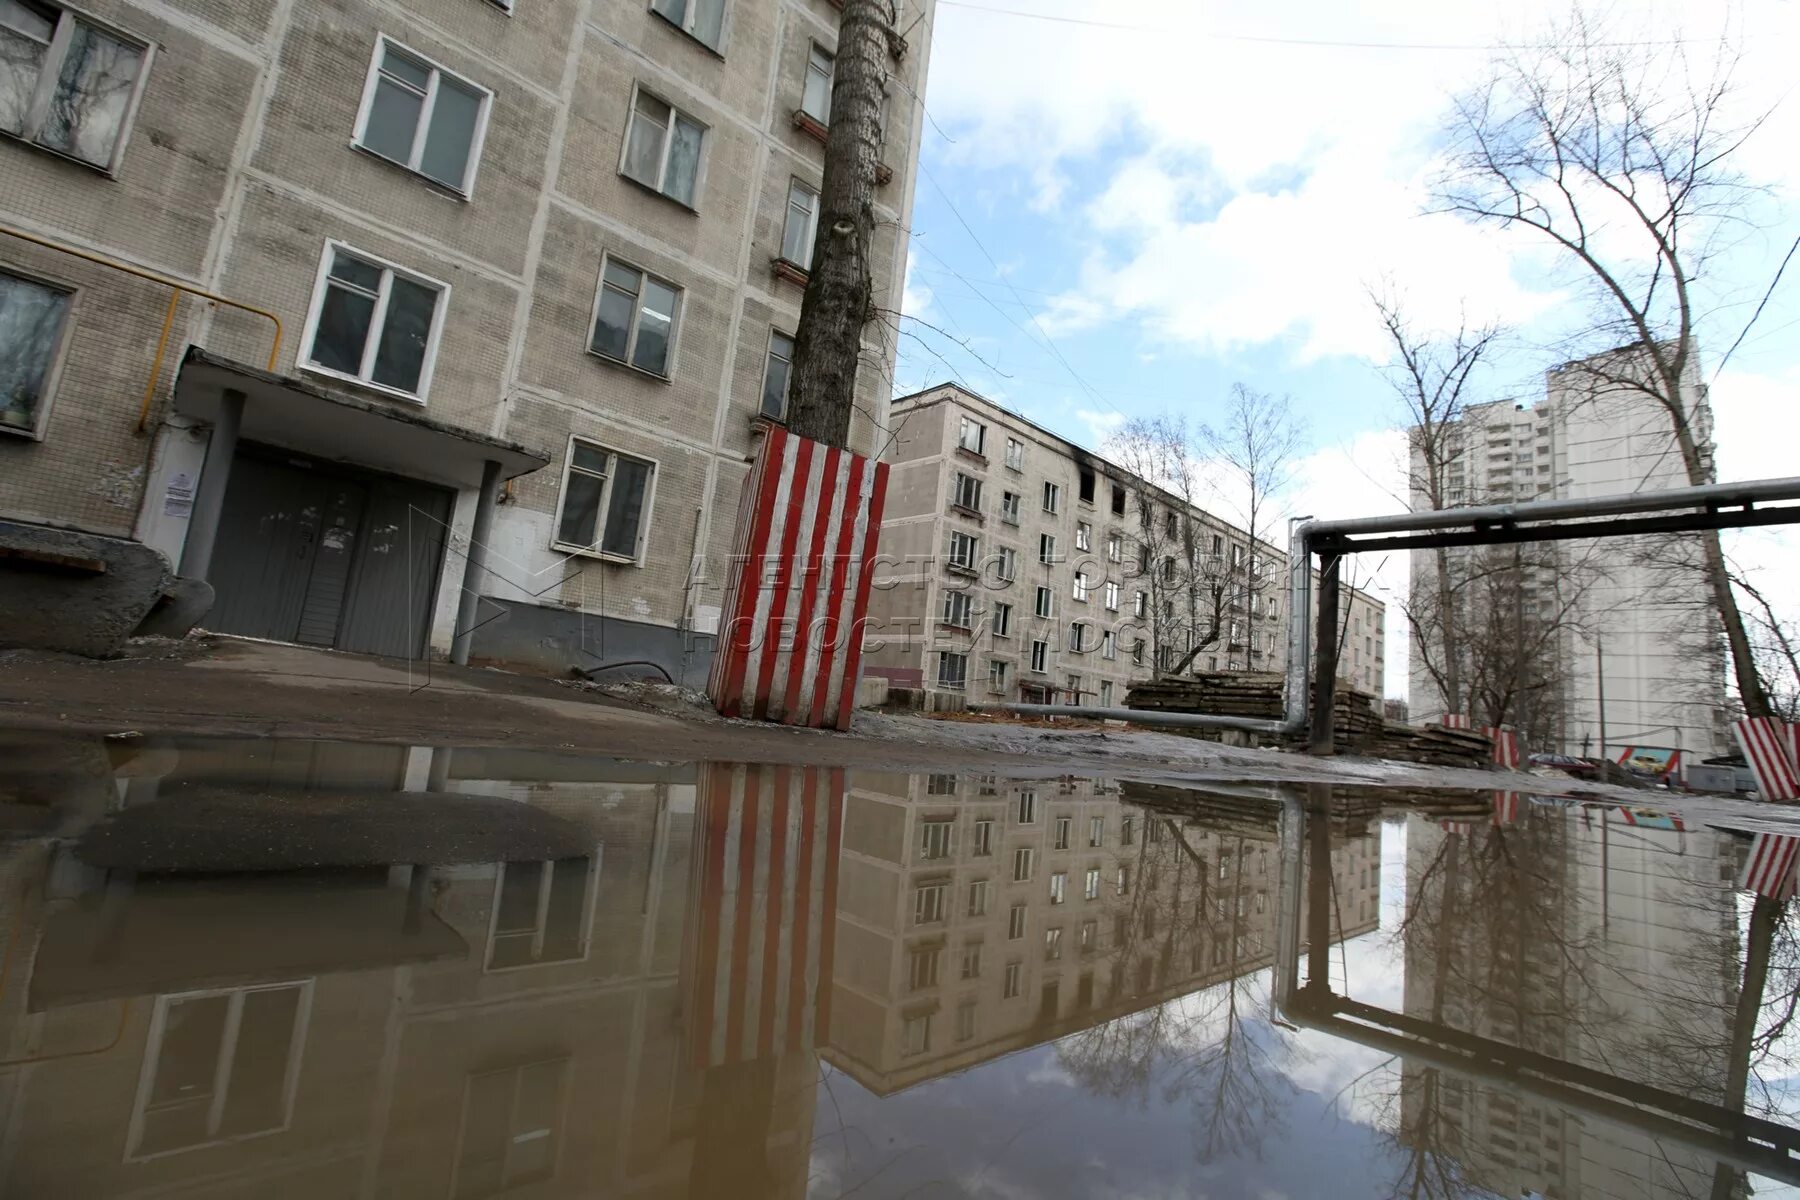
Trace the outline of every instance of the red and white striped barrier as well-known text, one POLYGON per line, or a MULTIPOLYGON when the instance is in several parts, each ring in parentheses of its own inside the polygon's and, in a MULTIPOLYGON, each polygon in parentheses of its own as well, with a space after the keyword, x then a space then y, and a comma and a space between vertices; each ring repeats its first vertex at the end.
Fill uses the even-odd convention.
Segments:
POLYGON ((1471 718, 1462 714, 1444 714, 1437 723, 1444 728, 1455 729, 1467 729, 1472 728, 1471 718))
POLYGON ((1521 810, 1522 798, 1520 793, 1512 791, 1495 790, 1493 825, 1500 826, 1513 823, 1518 819, 1521 810))
POLYGON ((1800 754, 1796 747, 1796 728, 1774 718, 1746 718, 1733 723, 1733 731, 1754 776, 1760 798, 1767 800, 1787 800, 1800 798, 1800 754))
POLYGON ((803 726, 846 729, 851 723, 889 465, 772 428, 766 433, 744 491, 708 694, 719 713, 803 726))
POLYGON ((1490 738, 1493 744, 1492 761, 1498 765, 1512 769, 1520 768, 1523 760, 1519 740, 1516 732, 1507 727, 1484 727, 1484 731, 1490 738))
POLYGON ((1795 867, 1797 854, 1800 850, 1800 838, 1784 835, 1757 833, 1753 835, 1751 851, 1739 887, 1779 900, 1790 899, 1795 893, 1795 867))
POLYGON ((690 1046, 695 1066, 716 1067, 818 1047, 829 1035, 838 868, 846 779, 843 769, 714 763, 701 769, 698 799, 699 920, 689 922, 683 970, 689 986, 690 1046))

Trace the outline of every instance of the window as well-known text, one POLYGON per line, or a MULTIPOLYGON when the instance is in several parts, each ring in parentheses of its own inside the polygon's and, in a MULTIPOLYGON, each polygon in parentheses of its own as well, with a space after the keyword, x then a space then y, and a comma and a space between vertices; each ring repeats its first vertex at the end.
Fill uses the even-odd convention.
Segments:
POLYGON ((949 565, 954 568, 973 573, 977 568, 978 552, 978 541, 975 537, 959 531, 952 531, 949 536, 949 565))
POLYGON ((725 0, 651 0, 651 9, 711 49, 718 51, 722 48, 725 0))
POLYGON ((928 776, 926 795, 955 795, 958 790, 958 778, 952 774, 933 774, 928 776))
POLYGON ((1179 518, 1177 513, 1171 509, 1165 513, 1165 535, 1172 540, 1179 537, 1179 518))
POLYGON ((1113 514, 1121 516, 1125 514, 1126 510, 1127 493, 1125 487, 1116 483, 1111 486, 1111 510, 1113 514))
POLYGON ((1132 654, 1133 665, 1141 666, 1145 663, 1146 641, 1142 638, 1138 638, 1133 641, 1132 654))
POLYGON ((1077 571, 1074 577, 1072 594, 1074 599, 1084 603, 1089 600, 1092 588, 1091 580, 1085 571, 1077 571))
POLYGON ((1045 929, 1045 958, 1050 961, 1059 960, 1061 956, 1061 941, 1062 929, 1058 927, 1045 929))
POLYGON ((1008 436, 1005 452, 1005 466, 1016 471, 1022 470, 1024 447, 1022 441, 1008 436))
POLYGON ((127 1139, 127 1159, 142 1159, 283 1128, 289 1123, 311 998, 310 982, 158 996, 152 1020, 149 1046, 127 1139))
POLYGON ((789 398, 795 343, 793 337, 777 331, 771 331, 769 346, 766 359, 761 401, 761 414, 775 420, 784 419, 789 398))
POLYGON ((556 544, 566 548, 640 563, 651 504, 655 471, 654 463, 619 454, 594 443, 571 438, 561 495, 556 544))
POLYGON ((1068 637, 1070 651, 1077 653, 1084 653, 1087 649, 1087 636, 1090 626, 1080 622, 1074 622, 1070 624, 1068 637))
POLYGON ((1058 817, 1055 821, 1054 848, 1059 850, 1068 849, 1071 843, 1072 818, 1066 817, 1058 817))
POLYGON ((1099 703, 1101 707, 1112 707, 1114 700, 1114 685, 1112 681, 1102 681, 1100 684, 1099 703))
POLYGON ((1176 566, 1173 556, 1165 556, 1162 561, 1162 573, 1163 581, 1167 584, 1174 584, 1176 576, 1176 566))
POLYGON ((1034 850, 1028 847, 1015 848, 1013 868, 1013 881, 1018 882, 1028 882, 1032 876, 1034 864, 1034 850))
POLYGON ((970 882, 968 889, 968 903, 967 912, 970 917, 983 916, 988 912, 991 888, 990 883, 985 880, 970 882))
POLYGON ((1050 875, 1050 901, 1053 905, 1065 903, 1066 883, 1067 879, 1066 872, 1055 872, 1050 875))
POLYGON ((817 43, 811 43, 801 98, 801 111, 821 125, 829 125, 835 55, 817 43))
POLYGON ((1037 674, 1044 674, 1047 669, 1048 642, 1041 640, 1032 640, 1030 657, 1031 671, 1037 674))
POLYGON ((1114 563, 1122 562, 1122 549, 1123 543, 1121 535, 1115 532, 1108 534, 1106 545, 1106 553, 1108 560, 1114 563))
POLYGON ((1034 606, 1034 612, 1037 617, 1047 619, 1052 616, 1053 595, 1051 589, 1046 586, 1039 586, 1035 589, 1034 606))
POLYGON ((993 634, 997 637, 1010 637, 1012 604, 997 602, 992 605, 991 626, 993 634))
POLYGON ((690 208, 695 208, 705 126, 639 86, 635 89, 619 171, 627 177, 690 208))
POLYGON ((980 978, 982 959, 982 946, 980 942, 964 945, 960 968, 960 977, 964 980, 973 980, 980 978))
POLYGON ((980 512, 982 485, 980 480, 957 471, 953 478, 953 505, 974 512, 980 512))
POLYGON ((1097 933, 1097 920, 1089 919, 1083 922, 1080 929, 1078 946, 1081 951, 1090 951, 1095 948, 1097 933))
POLYGON ((1084 692, 1082 675, 1076 674, 1069 674, 1066 680, 1067 704, 1071 706, 1079 705, 1084 692))
POLYGON ((1090 522, 1077 522, 1075 537, 1075 546, 1078 551, 1091 551, 1092 529, 1090 522))
POLYGON ((972 853, 974 857, 987 857, 992 855, 992 846, 994 821, 990 819, 984 819, 975 821, 973 828, 973 846, 972 853))
POLYGON ((35 0, 0 0, 0 131, 108 171, 116 165, 144 79, 150 51, 145 43, 125 38, 53 5, 35 0))
POLYGON ((1133 844, 1134 830, 1134 819, 1131 815, 1121 816, 1120 823, 1120 845, 1129 846, 1133 844))
POLYGON ((1003 522, 1018 526, 1020 518, 1020 498, 1018 493, 1004 490, 1000 510, 1000 516, 1003 522))
POLYGON ((949 855, 954 822, 949 820, 933 820, 920 822, 921 842, 920 858, 929 860, 945 858, 949 855))
POLYGON ((66 320, 72 301, 71 292, 0 271, 0 431, 41 436, 60 365, 65 338, 66 320))
POLYGON ((975 1001, 965 1001, 957 1008, 956 1027, 956 1036, 958 1041, 970 1041, 976 1036, 976 1023, 977 1007, 975 1001))
POLYGON ((1103 816, 1095 816, 1090 818, 1088 844, 1090 848, 1098 848, 1104 845, 1104 829, 1105 821, 1103 816))
POLYGON ((1104 586, 1104 605, 1107 610, 1116 612, 1119 608, 1120 594, 1120 587, 1116 581, 1108 580, 1104 586))
POLYGON ((963 690, 966 685, 968 655, 946 651, 939 651, 937 686, 949 690, 963 690))
POLYGON ((1102 632, 1100 639, 1100 651, 1102 659, 1115 660, 1117 655, 1115 631, 1107 630, 1102 632))
POLYGON ((1035 825, 1037 797, 1035 791, 1029 790, 1022 790, 1018 798, 1017 815, 1017 823, 1021 825, 1035 825))
POLYGON ((1046 565, 1052 565, 1057 561, 1055 536, 1050 534, 1040 534, 1039 562, 1046 565))
POLYGON ((966 416, 961 416, 959 426, 958 445, 960 449, 979 456, 985 456, 985 438, 987 429, 985 425, 966 416))
POLYGON ((553 1177, 559 1155, 560 1131, 564 1119, 568 1059, 555 1059, 469 1075, 465 1083, 457 1159, 451 1200, 478 1200, 553 1177))
POLYGON ((1128 865, 1122 864, 1118 867, 1116 883, 1117 894, 1121 896, 1129 894, 1130 885, 1130 869, 1128 865))
POLYGON ((334 242, 326 242, 307 330, 307 369, 367 384, 423 402, 427 391, 449 286, 361 254, 334 242))
POLYGON ((1090 468, 1083 467, 1079 469, 1078 480, 1078 498, 1082 503, 1092 505, 1095 495, 1096 479, 1095 472, 1090 468))
POLYGON ((1009 910, 1008 940, 1016 940, 1024 937, 1027 929, 1027 906, 1022 903, 1014 903, 1009 910))
POLYGON ((1007 689, 1007 677, 1009 664, 1001 660, 989 660, 988 687, 989 693, 1004 694, 1007 689))
POLYGON ((1100 890, 1100 869, 1096 867, 1086 870, 1084 889, 1084 898, 1088 900, 1094 900, 1098 898, 1100 890))
POLYGON ((932 1013, 926 1013, 904 1019, 902 1053, 906 1055, 924 1054, 930 1050, 932 1013))
POLYGON ((782 236, 780 258, 801 270, 810 270, 819 214, 819 196, 817 191, 796 179, 792 181, 782 236))
POLYGON ((365 86, 355 137, 356 145, 465 195, 471 190, 492 93, 450 73, 385 37, 378 39, 365 86))
POLYGON ((1022 963, 1012 962, 1007 964, 1004 975, 1003 988, 1003 999, 1017 998, 1022 992, 1022 963))
POLYGON ((673 285, 608 256, 603 262, 590 350, 599 356, 666 379, 671 374, 671 361, 677 336, 681 290, 673 285))
POLYGON ((586 956, 587 917, 596 875, 593 860, 584 856, 557 860, 508 862, 501 864, 496 880, 490 938, 486 966, 488 970, 505 970, 581 959, 586 956))
POLYGON ((1134 603, 1133 607, 1134 617, 1141 619, 1147 617, 1148 607, 1148 597, 1144 591, 1136 590, 1134 594, 1134 603))
POLYGON ((915 889, 915 907, 913 921, 915 925, 939 923, 944 920, 948 885, 943 882, 921 886, 915 889))
POLYGON ((1043 509, 1046 513, 1057 514, 1060 508, 1060 485, 1046 481, 1043 485, 1043 509))

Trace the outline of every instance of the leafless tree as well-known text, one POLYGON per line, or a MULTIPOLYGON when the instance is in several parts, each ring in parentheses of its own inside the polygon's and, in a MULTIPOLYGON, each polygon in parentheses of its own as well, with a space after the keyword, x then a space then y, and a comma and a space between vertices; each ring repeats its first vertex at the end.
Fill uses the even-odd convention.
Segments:
MULTIPOLYGON (((1733 240, 1756 193, 1734 166, 1733 157, 1762 121, 1732 122, 1734 55, 1722 49, 1710 62, 1695 61, 1686 44, 1612 38, 1579 10, 1531 47, 1509 50, 1493 61, 1489 77, 1458 99, 1448 122, 1452 154, 1434 189, 1438 207, 1478 222, 1525 231, 1553 246, 1592 288, 1595 310, 1586 341, 1599 348, 1622 347, 1627 353, 1586 360, 1595 391, 1622 391, 1644 396, 1666 415, 1672 442, 1690 484, 1709 483, 1713 475, 1697 356, 1699 331, 1708 314, 1707 278, 1711 263, 1733 240)), ((1705 582, 1731 654, 1738 692, 1749 715, 1768 715, 1768 697, 1716 534, 1701 536, 1705 582)))
POLYGON ((887 56, 901 49, 894 0, 843 0, 814 250, 796 335, 788 423, 793 433, 841 448, 848 445, 864 327, 875 318, 871 262, 876 223, 874 205, 887 83, 887 56))
POLYGON ((1292 484, 1303 442, 1303 428, 1293 413, 1291 399, 1258 392, 1235 383, 1223 419, 1202 428, 1201 441, 1213 463, 1222 468, 1227 504, 1236 507, 1250 542, 1241 555, 1235 550, 1229 568, 1233 577, 1233 603, 1246 625, 1260 612, 1263 595, 1276 581, 1275 556, 1268 552, 1275 509, 1292 484))

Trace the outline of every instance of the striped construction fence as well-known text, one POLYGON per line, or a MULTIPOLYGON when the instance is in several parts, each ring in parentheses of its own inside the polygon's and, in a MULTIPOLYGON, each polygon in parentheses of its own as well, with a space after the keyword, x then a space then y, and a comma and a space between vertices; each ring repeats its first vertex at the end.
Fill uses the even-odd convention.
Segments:
POLYGON ((1467 729, 1472 728, 1472 721, 1468 715, 1447 713, 1440 718, 1438 723, 1444 728, 1453 729, 1467 729))
POLYGON ((1520 792, 1505 790, 1496 790, 1494 794, 1494 811, 1491 823, 1496 827, 1515 823, 1521 814, 1522 798, 1520 792))
POLYGON ((1800 798, 1800 728, 1774 718, 1745 718, 1733 723, 1733 731, 1755 780, 1759 796, 1766 800, 1788 800, 1800 798))
POLYGON ((1739 887, 1779 900, 1791 899, 1796 889, 1795 869, 1797 854, 1800 850, 1800 837, 1755 832, 1739 887))
POLYGON ((772 427, 762 439, 740 503, 734 552, 727 580, 718 645, 708 683, 708 696, 721 714, 820 728, 848 729, 852 716, 889 465, 772 427))
POLYGON ((683 968, 688 990, 689 1042, 694 1065, 709 1069, 818 1047, 829 1033, 839 854, 846 786, 844 769, 713 763, 702 768, 697 792, 699 873, 697 919, 689 921, 683 968))
POLYGON ((1523 761, 1522 753, 1517 733, 1508 726, 1484 727, 1483 731, 1490 737, 1493 746, 1492 761, 1498 765, 1512 769, 1520 768, 1523 761))

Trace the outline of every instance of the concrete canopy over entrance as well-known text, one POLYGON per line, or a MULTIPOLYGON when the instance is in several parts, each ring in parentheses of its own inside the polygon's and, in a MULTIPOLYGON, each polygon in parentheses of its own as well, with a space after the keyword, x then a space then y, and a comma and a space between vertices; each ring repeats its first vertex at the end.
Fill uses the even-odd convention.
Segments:
POLYGON ((241 393, 245 400, 238 437, 301 451, 314 456, 458 487, 479 487, 487 461, 497 462, 502 482, 547 466, 551 456, 511 442, 451 426, 389 404, 330 392, 301 379, 269 373, 191 347, 186 354, 177 381, 172 410, 215 425, 227 392, 241 393))

